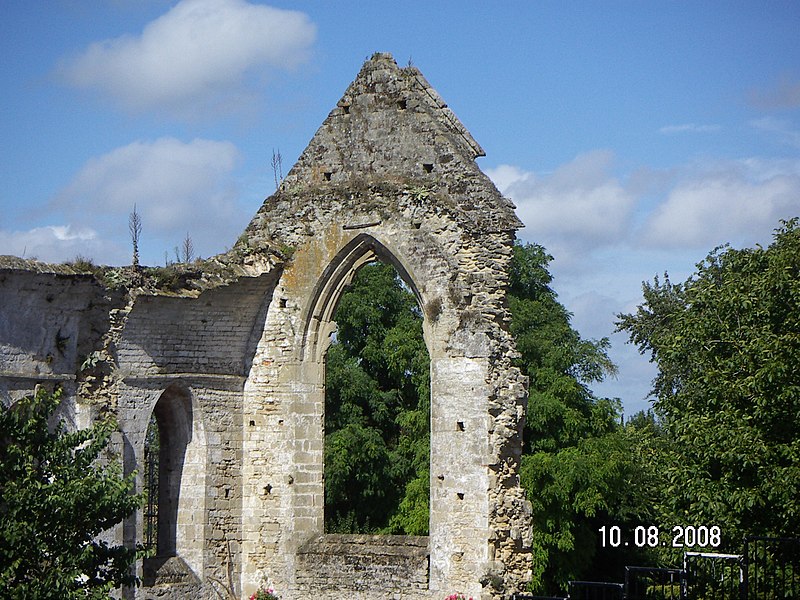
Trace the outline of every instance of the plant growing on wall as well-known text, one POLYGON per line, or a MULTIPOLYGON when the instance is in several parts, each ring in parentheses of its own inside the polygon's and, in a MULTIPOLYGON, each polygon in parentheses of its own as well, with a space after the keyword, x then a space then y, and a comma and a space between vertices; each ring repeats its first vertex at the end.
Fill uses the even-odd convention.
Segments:
POLYGON ((22 399, 9 408, 0 410, 0 554, 0 586, 5 598, 33 600, 58 598, 62 600, 107 598, 110 591, 122 585, 136 583, 130 567, 136 557, 136 550, 97 540, 99 534, 119 523, 141 505, 141 497, 133 495, 134 475, 123 477, 120 466, 114 461, 104 464, 99 459, 115 427, 111 421, 104 421, 88 429, 67 432, 61 422, 52 426, 55 412, 60 402, 60 393, 49 394, 41 391, 33 397, 22 399))
POLYGON ((136 204, 129 216, 129 231, 132 243, 132 266, 136 271, 139 267, 139 243, 142 231, 142 221, 141 216, 137 211, 136 204))

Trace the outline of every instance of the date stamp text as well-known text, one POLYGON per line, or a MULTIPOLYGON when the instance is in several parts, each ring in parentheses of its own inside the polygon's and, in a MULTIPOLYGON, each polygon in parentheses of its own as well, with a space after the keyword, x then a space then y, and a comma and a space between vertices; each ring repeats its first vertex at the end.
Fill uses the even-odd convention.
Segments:
POLYGON ((599 527, 601 547, 657 547, 690 548, 718 547, 721 543, 721 529, 717 526, 705 526, 679 525, 673 526, 670 533, 663 532, 655 525, 646 526, 642 525, 636 527, 631 531, 627 531, 619 526, 614 525, 599 527))

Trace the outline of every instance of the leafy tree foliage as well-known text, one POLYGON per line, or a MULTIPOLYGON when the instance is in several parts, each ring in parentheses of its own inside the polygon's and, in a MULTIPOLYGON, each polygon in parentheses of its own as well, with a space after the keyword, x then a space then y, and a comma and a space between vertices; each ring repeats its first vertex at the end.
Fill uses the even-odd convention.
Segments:
MULTIPOLYGON (((653 484, 649 477, 652 456, 645 444, 649 436, 648 421, 621 427, 618 402, 594 397, 588 385, 616 371, 607 354, 608 340, 585 340, 570 326, 570 316, 553 291, 548 266, 551 258, 540 245, 515 246, 508 297, 512 332, 521 355, 519 365, 531 380, 521 478, 534 507, 535 588, 540 591, 562 591, 569 579, 615 576, 636 559, 631 551, 599 548, 599 526, 650 523, 653 484)), ((328 353, 326 384, 326 526, 329 531, 427 533, 429 485, 429 361, 422 336, 421 316, 413 294, 402 286, 392 267, 375 263, 362 268, 336 310, 337 336, 328 353)))
POLYGON ((60 423, 53 427, 49 426, 60 401, 60 393, 50 394, 40 392, 34 397, 21 400, 10 408, 0 410, 0 557, 0 587, 8 599, 107 599, 109 591, 121 585, 135 583, 130 567, 135 557, 135 550, 111 545, 96 539, 101 532, 117 524, 140 505, 140 497, 131 494, 134 485, 132 477, 122 478, 119 466, 114 463, 104 466, 97 461, 114 428, 113 423, 105 422, 88 429, 67 433, 60 423))
POLYGON ((325 467, 326 529, 330 532, 385 532, 427 535, 429 515, 429 436, 430 402, 429 358, 422 334, 422 317, 414 294, 403 286, 395 270, 389 265, 373 262, 358 271, 351 286, 342 296, 334 316, 338 327, 336 337, 328 351, 326 368, 325 467))
POLYGON ((718 525, 731 549, 739 548, 744 534, 797 535, 800 530, 800 325, 800 231, 796 218, 776 230, 773 243, 767 248, 737 250, 727 247, 715 249, 697 268, 697 272, 684 283, 674 284, 667 278, 644 284, 644 302, 634 314, 620 315, 619 329, 627 332, 642 353, 648 352, 660 370, 654 384, 655 405, 670 443, 665 447, 662 458, 668 484, 662 495, 663 519, 673 519, 673 523, 718 525))
POLYGON ((514 250, 508 299, 512 319, 511 330, 521 356, 519 365, 530 380, 524 452, 521 468, 521 479, 533 506, 534 528, 534 569, 532 586, 534 591, 552 593, 563 591, 570 579, 604 579, 610 575, 616 578, 626 564, 636 560, 634 550, 599 548, 599 526, 635 524, 647 520, 650 488, 644 461, 646 455, 638 448, 645 438, 641 429, 620 426, 619 402, 594 397, 588 386, 617 370, 607 354, 609 340, 584 340, 570 324, 570 316, 550 286, 552 278, 547 268, 552 257, 539 245, 516 245, 514 250))

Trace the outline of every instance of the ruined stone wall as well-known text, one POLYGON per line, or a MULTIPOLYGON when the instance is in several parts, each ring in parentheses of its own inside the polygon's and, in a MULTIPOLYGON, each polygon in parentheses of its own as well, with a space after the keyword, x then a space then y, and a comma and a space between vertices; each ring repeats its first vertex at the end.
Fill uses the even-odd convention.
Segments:
MULTIPOLYGON (((245 389, 244 414, 257 416, 245 430, 244 452, 256 459, 245 466, 244 533, 244 545, 242 589, 247 594, 265 577, 293 598, 302 596, 297 565, 299 551, 323 542, 324 496, 324 355, 335 325, 331 320, 339 294, 361 264, 377 258, 393 264, 417 295, 425 317, 424 330, 431 361, 431 466, 430 567, 428 589, 416 597, 434 597, 458 591, 490 599, 523 588, 529 573, 530 521, 518 477, 527 382, 511 364, 514 354, 504 296, 515 228, 519 226, 512 207, 473 163, 481 150, 415 68, 400 69, 388 55, 376 55, 368 62, 313 139, 276 194, 267 200, 247 230, 242 243, 255 248, 268 244, 285 249, 288 259, 275 291, 245 389)), ((346 598, 348 593, 328 588, 319 591, 325 598, 346 598)), ((376 589, 392 588, 394 581, 375 581, 376 589)))
MULTIPOLYGON (((274 585, 283 600, 372 598, 435 599, 459 591, 477 598, 498 600, 524 588, 530 569, 530 516, 518 478, 527 381, 512 364, 515 353, 504 299, 515 231, 520 225, 512 207, 474 163, 483 151, 416 68, 400 69, 389 55, 377 54, 367 62, 274 195, 268 198, 232 251, 205 264, 199 285, 166 291, 152 288, 144 274, 135 288, 113 293, 88 275, 30 272, 24 264, 0 270, 0 387, 5 405, 42 379, 66 383, 71 407, 82 407, 86 425, 100 409, 115 415, 120 426, 117 446, 127 472, 142 470, 146 429, 154 412, 187 443, 173 493, 178 506, 174 555, 144 562, 137 567, 147 585, 123 592, 125 599, 162 598, 205 600, 233 594, 246 599, 265 581, 274 585), (360 267, 372 260, 391 262, 416 295, 424 316, 424 335, 431 361, 431 432, 430 535, 424 538, 324 535, 324 357, 336 326, 331 319, 340 295, 360 267), (93 354, 96 365, 82 368, 84 357, 93 354)), ((117 542, 142 543, 143 521, 141 513, 109 534, 117 542)))
MULTIPOLYGON (((113 303, 107 292, 92 276, 5 268, 0 268, 0 375, 0 402, 5 406, 32 392, 36 384, 62 385, 69 396, 75 395, 77 373, 86 357, 99 346, 99 340, 109 325, 109 311, 113 303)), ((22 263, 27 267, 33 267, 36 263, 22 263)))
MULTIPOLYGON (((477 596, 496 588, 497 597, 511 589, 519 589, 526 576, 524 498, 518 484, 519 436, 525 399, 524 379, 509 363, 514 354, 505 326, 502 286, 511 252, 511 235, 472 228, 465 230, 458 222, 464 216, 454 209, 444 209, 436 197, 420 198, 412 182, 400 185, 378 184, 358 190, 332 185, 292 195, 278 194, 270 200, 271 211, 262 215, 274 228, 282 222, 305 225, 280 240, 294 250, 276 289, 245 391, 244 414, 260 416, 245 427, 245 454, 254 458, 244 466, 245 492, 244 531, 255 533, 245 544, 243 591, 252 590, 265 577, 297 599, 308 582, 298 580, 298 552, 311 549, 323 533, 324 353, 334 324, 329 321, 340 291, 361 264, 377 258, 395 264, 419 298, 425 317, 424 332, 430 355, 432 375, 430 573, 428 589, 415 597, 432 598, 458 590, 477 596), (300 216, 310 195, 313 199, 313 216, 300 216)), ((347 593, 326 588, 324 598, 345 598, 347 593)), ((380 589, 395 589, 397 580, 375 581, 380 589)))
MULTIPOLYGON (((258 339, 275 276, 242 277, 204 291, 163 292, 140 289, 128 293, 107 288, 91 274, 77 274, 66 268, 15 261, 0 272, 0 387, 5 405, 33 392, 37 384, 64 390, 61 415, 70 427, 86 427, 102 415, 115 417, 119 427, 107 454, 122 458, 125 473, 138 471, 137 488, 143 490, 144 438, 155 404, 169 389, 183 388, 191 401, 189 441, 184 459, 181 485, 173 492, 179 500, 175 559, 139 562, 138 573, 146 585, 123 592, 124 598, 218 598, 226 586, 237 589, 241 563, 242 450, 241 446, 243 374, 249 367, 254 339, 258 339), (91 354, 95 362, 85 364, 91 354)), ((102 536, 108 541, 132 546, 143 543, 143 516, 141 511, 102 536)))
POLYGON ((318 597, 321 590, 335 591, 340 596, 345 596, 357 600, 370 600, 377 596, 402 600, 406 598, 418 598, 427 594, 429 575, 428 540, 424 537, 402 536, 327 535, 320 539, 314 539, 297 551, 295 586, 300 597, 318 597))
MULTIPOLYGON (((213 579, 226 583, 228 568, 237 577, 240 569, 241 513, 242 492, 241 485, 241 395, 242 377, 195 376, 127 379, 120 386, 119 413, 122 417, 126 448, 125 469, 139 468, 138 484, 143 485, 141 467, 144 463, 144 438, 153 409, 164 394, 178 386, 191 400, 191 439, 187 448, 180 490, 177 528, 176 555, 186 564, 180 586, 174 585, 176 565, 166 564, 166 573, 159 572, 137 591, 136 598, 162 597, 177 598, 189 597, 184 585, 199 580, 204 585, 196 586, 191 596, 199 598, 215 598, 213 579)), ((144 528, 143 517, 140 512, 126 534, 126 542, 141 541, 144 528)))
POLYGON ((251 339, 258 339, 262 322, 258 322, 257 317, 269 302, 274 279, 266 274, 259 277, 240 280, 232 284, 202 292, 198 297, 139 296, 128 316, 125 331, 118 346, 118 360, 126 376, 190 373, 240 375, 244 373, 252 352, 251 339))
MULTIPOLYGON (((173 491, 180 497, 177 527, 176 555, 181 561, 146 561, 140 569, 147 585, 136 591, 135 598, 216 598, 227 589, 237 589, 241 571, 242 515, 243 492, 242 468, 247 459, 242 452, 244 374, 249 368, 256 340, 260 338, 266 311, 271 299, 276 274, 268 271, 253 277, 242 277, 221 286, 182 296, 138 296, 130 310, 118 343, 119 383, 117 387, 118 417, 128 445, 127 464, 132 468, 143 464, 145 433, 156 403, 173 389, 183 389, 191 401, 191 415, 187 417, 192 426, 180 488, 173 491)), ((128 533, 141 539, 144 523, 140 514, 128 533)))

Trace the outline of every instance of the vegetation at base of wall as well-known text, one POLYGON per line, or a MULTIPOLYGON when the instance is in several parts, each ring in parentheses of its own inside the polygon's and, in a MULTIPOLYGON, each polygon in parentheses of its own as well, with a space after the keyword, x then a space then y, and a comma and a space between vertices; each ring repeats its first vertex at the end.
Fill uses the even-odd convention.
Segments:
POLYGON ((136 582, 130 568, 137 555, 134 549, 111 545, 96 538, 99 534, 119 523, 141 506, 141 498, 133 493, 135 476, 122 477, 120 465, 112 461, 105 465, 99 458, 116 426, 108 420, 85 430, 67 432, 61 423, 52 426, 54 414, 60 403, 60 393, 50 394, 42 391, 0 411, 0 565, 0 586, 4 598, 34 600, 58 598, 62 600, 107 598, 111 589, 136 582))

